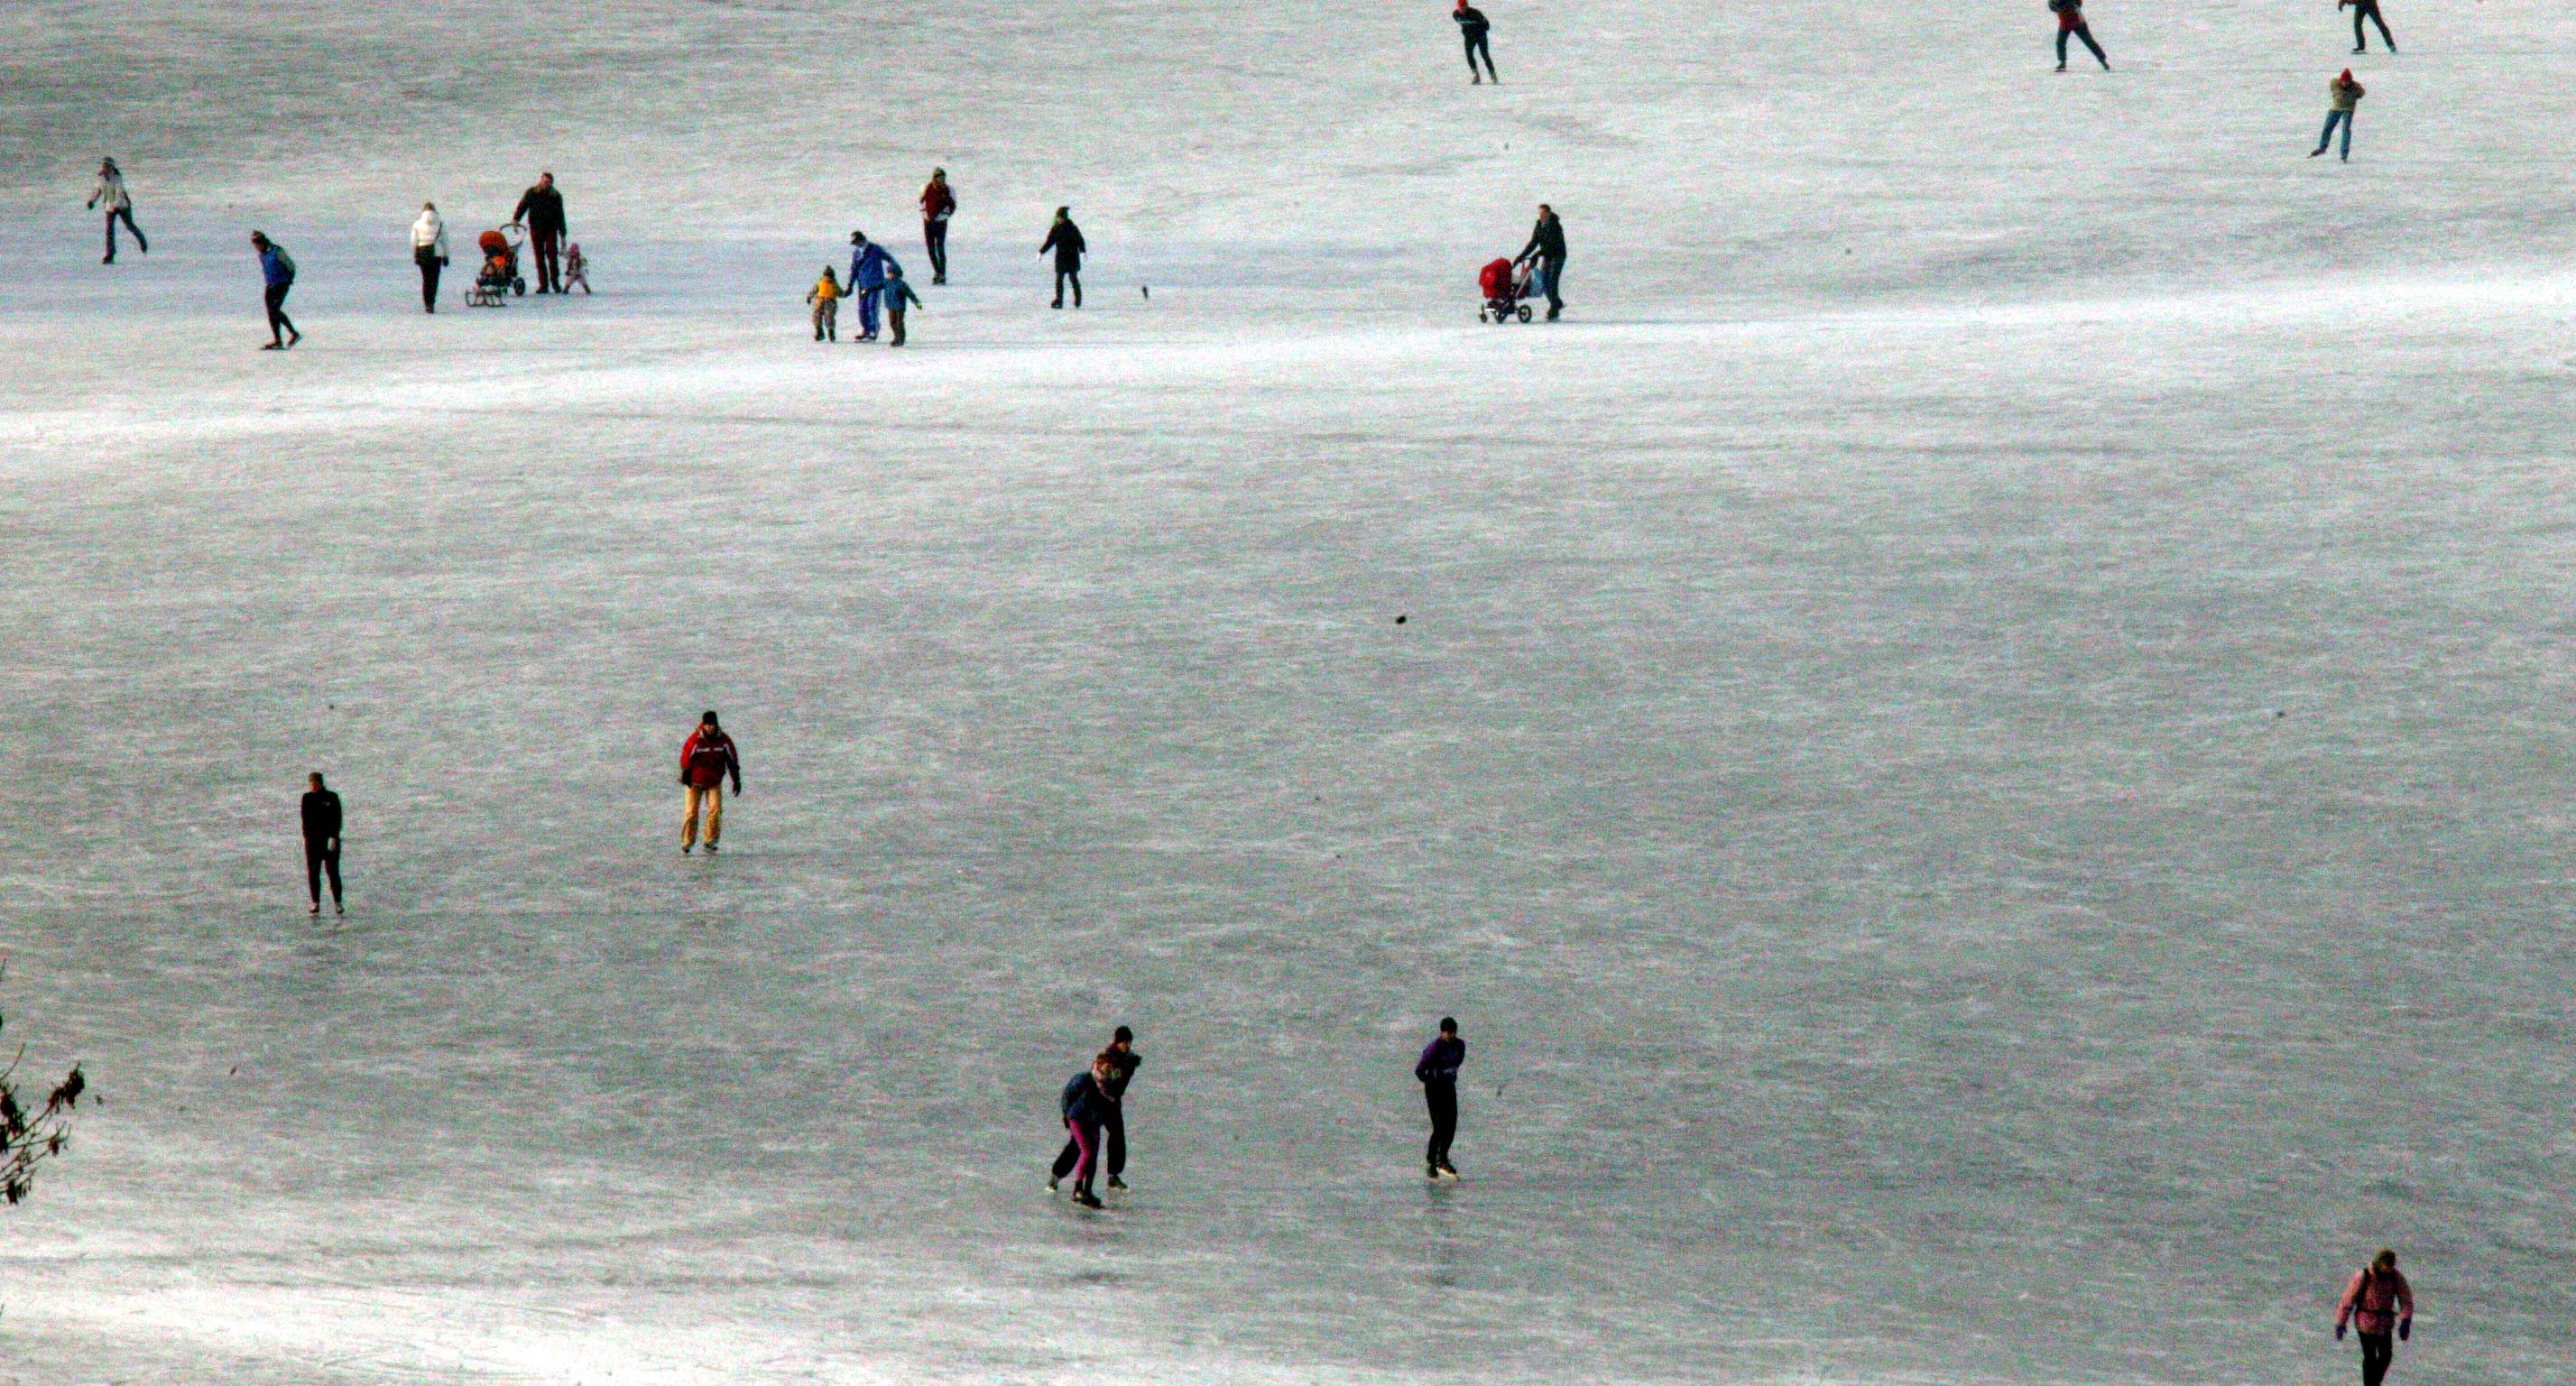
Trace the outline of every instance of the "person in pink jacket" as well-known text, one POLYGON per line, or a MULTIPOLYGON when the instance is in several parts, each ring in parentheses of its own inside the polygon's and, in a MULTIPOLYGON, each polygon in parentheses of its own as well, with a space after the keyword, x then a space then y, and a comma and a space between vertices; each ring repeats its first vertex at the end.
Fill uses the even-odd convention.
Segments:
POLYGON ((2410 1284, 2397 1269, 2394 1250, 2382 1249, 2370 1265, 2354 1275, 2339 1301, 2334 1335, 2340 1342, 2349 1324, 2359 1337, 2362 1354, 2362 1379, 2365 1386, 2380 1386, 2393 1361, 2392 1328, 2397 1340, 2408 1339, 2415 1306, 2410 1284))

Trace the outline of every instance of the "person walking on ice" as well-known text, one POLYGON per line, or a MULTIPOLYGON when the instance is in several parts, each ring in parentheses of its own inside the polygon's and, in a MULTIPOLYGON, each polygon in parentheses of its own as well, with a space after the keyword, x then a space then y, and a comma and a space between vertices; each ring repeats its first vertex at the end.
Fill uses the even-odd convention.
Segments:
POLYGON ((2366 37, 2363 26, 2366 20, 2376 25, 2388 50, 2393 54, 2397 51, 2393 38, 2380 12, 2378 0, 2338 0, 2339 8, 2349 6, 2355 12, 2353 20, 2355 43, 2352 53, 2359 54, 2366 52, 2366 37))
POLYGON ((1439 1023, 1439 1035, 1423 1049, 1413 1074, 1423 1086, 1432 1129, 1426 1152, 1426 1176, 1432 1180, 1459 1177, 1449 1154, 1458 1123, 1457 1078, 1467 1050, 1454 1018, 1444 1017, 1439 1023))
POLYGON ((1464 42, 1467 62, 1471 75, 1471 84, 1481 84, 1486 76, 1499 85, 1499 77, 1494 71, 1488 40, 1490 24, 1485 15, 1465 0, 1458 0, 1452 19, 1460 28, 1464 42), (1478 75, 1477 64, 1481 55, 1484 66, 1484 76, 1478 75))
POLYGON ((889 260, 882 289, 887 323, 891 333, 890 346, 900 347, 906 343, 906 306, 922 306, 922 301, 905 280, 900 266, 889 260))
POLYGON ((815 341, 837 341, 837 308, 842 291, 833 267, 827 264, 822 268, 821 276, 805 301, 812 306, 812 318, 815 341))
MULTIPOLYGON (((1122 1179, 1127 1154, 1123 1118, 1123 1095, 1142 1058, 1133 1052, 1133 1031, 1126 1025, 1117 1026, 1110 1047, 1101 1054, 1112 1066, 1102 1089, 1108 1100, 1102 1127, 1108 1188, 1123 1191, 1128 1187, 1122 1179)), ((1071 1137, 1056 1158, 1050 1177, 1050 1189, 1076 1166, 1081 1156, 1080 1143, 1071 1137)))
POLYGON ((264 284, 264 301, 268 324, 272 332, 272 342, 262 346, 262 350, 285 350, 300 342, 302 336, 283 309, 283 304, 295 280, 296 268, 292 258, 262 232, 254 230, 250 240, 259 258, 264 284))
POLYGON ((858 341, 874 341, 879 334, 878 313, 888 268, 895 263, 890 254, 855 229, 851 234, 850 242, 853 247, 848 280, 848 293, 856 299, 861 329, 858 341))
POLYGON ((683 829, 683 854, 691 854, 697 842, 701 809, 706 813, 705 847, 710 854, 717 852, 721 829, 725 778, 730 775, 735 796, 743 791, 736 744, 722 730, 715 710, 704 711, 701 722, 685 741, 681 753, 680 781, 685 787, 685 813, 683 829))
POLYGON ((1063 309, 1066 285, 1071 284, 1074 308, 1079 310, 1082 304, 1082 288, 1078 273, 1088 246, 1081 232, 1070 216, 1069 206, 1060 206, 1056 211, 1050 230, 1038 253, 1044 255, 1052 251, 1054 255, 1055 296, 1050 308, 1063 309))
POLYGON ((2322 130, 2319 144, 2308 156, 2312 158, 2324 154, 2340 126, 2342 134, 2340 160, 2349 161, 2354 117, 2358 102, 2366 93, 2365 88, 2356 80, 2348 67, 2337 77, 2330 81, 2330 111, 2322 130))
POLYGON ((2380 1386, 2393 1362, 2392 1327, 2397 1341, 2409 1338, 2415 1306, 2410 1284, 2397 1269, 2395 1251, 2383 1248, 2369 1265, 2354 1275, 2339 1301, 2335 1324, 2335 1339, 2342 1340, 2348 1324, 2358 1335, 2361 1349, 2363 1386, 2380 1386))
POLYGON ((135 239, 139 251, 148 255, 148 242, 133 218, 131 199, 120 170, 112 157, 103 157, 92 196, 86 205, 90 210, 105 206, 105 254, 101 264, 114 264, 117 252, 116 224, 122 220, 135 239))
MULTIPOLYGON (((1078 1153, 1072 1170, 1074 1177, 1073 1202, 1096 1210, 1104 1206, 1091 1187, 1100 1157, 1101 1132, 1116 1104, 1107 1091, 1116 1067, 1110 1053, 1103 1050, 1086 1069, 1067 1082, 1060 1093, 1059 1104, 1062 1121, 1078 1153)), ((1063 1176, 1052 1173, 1047 1186, 1053 1192, 1063 1176)))
POLYGON ((1561 276, 1568 256, 1561 223, 1549 204, 1538 205, 1538 217, 1528 242, 1514 259, 1514 265, 1537 261, 1539 286, 1550 303, 1545 318, 1551 322, 1558 318, 1564 306, 1560 296, 1561 276))
POLYGON ((934 272, 933 285, 945 285, 947 269, 946 240, 949 221, 958 207, 943 168, 935 168, 919 199, 922 214, 926 252, 934 272))
POLYGON ((310 903, 309 914, 320 914, 322 881, 326 870, 335 914, 345 914, 339 861, 341 847, 342 809, 339 797, 325 786, 324 774, 315 771, 308 776, 308 789, 300 801, 301 824, 310 903))
POLYGON ((449 260, 449 244, 443 221, 433 202, 424 202, 422 213, 412 226, 411 235, 415 263, 421 276, 421 297, 425 313, 435 314, 436 294, 442 272, 449 260))
POLYGON ((2094 55, 2104 71, 2110 70, 2105 52, 2092 35, 2082 12, 2082 0, 2048 0, 2048 9, 2058 17, 2059 28, 2056 40, 2057 72, 2066 72, 2068 57, 2067 46, 2070 35, 2076 38, 2094 55))
POLYGON ((538 272, 537 294, 563 294, 564 289, 560 259, 560 247, 568 232, 564 201, 551 172, 542 172, 539 181, 524 192, 513 213, 512 222, 527 227, 538 272))

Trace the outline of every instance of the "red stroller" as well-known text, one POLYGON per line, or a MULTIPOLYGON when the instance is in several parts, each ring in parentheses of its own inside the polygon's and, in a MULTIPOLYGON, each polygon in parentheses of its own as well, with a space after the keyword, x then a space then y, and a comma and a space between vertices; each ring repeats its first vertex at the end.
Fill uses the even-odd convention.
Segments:
POLYGON ((1516 265, 1511 260, 1498 258, 1481 268, 1479 284, 1485 300, 1478 319, 1499 324, 1514 319, 1526 323, 1532 319, 1532 307, 1524 301, 1530 296, 1533 276, 1531 266, 1525 263, 1516 265))

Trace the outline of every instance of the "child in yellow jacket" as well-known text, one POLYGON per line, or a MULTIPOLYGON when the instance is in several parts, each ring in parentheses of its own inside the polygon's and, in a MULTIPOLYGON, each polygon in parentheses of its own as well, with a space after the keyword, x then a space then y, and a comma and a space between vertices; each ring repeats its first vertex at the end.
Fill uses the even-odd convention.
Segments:
POLYGON ((813 306, 814 339, 837 341, 837 305, 844 294, 832 266, 826 265, 818 282, 806 301, 813 306))

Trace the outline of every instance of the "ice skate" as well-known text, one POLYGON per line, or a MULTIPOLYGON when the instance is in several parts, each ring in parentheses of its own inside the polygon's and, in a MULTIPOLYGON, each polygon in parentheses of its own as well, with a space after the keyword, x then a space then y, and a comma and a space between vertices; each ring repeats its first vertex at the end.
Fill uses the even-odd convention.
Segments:
POLYGON ((1098 1210, 1105 1206, 1099 1198, 1088 1190, 1076 1189, 1071 1198, 1077 1205, 1090 1209, 1098 1210))
POLYGON ((1127 1191, 1129 1187, 1120 1176, 1112 1175, 1107 1180, 1108 1187, 1115 1191, 1127 1191))

